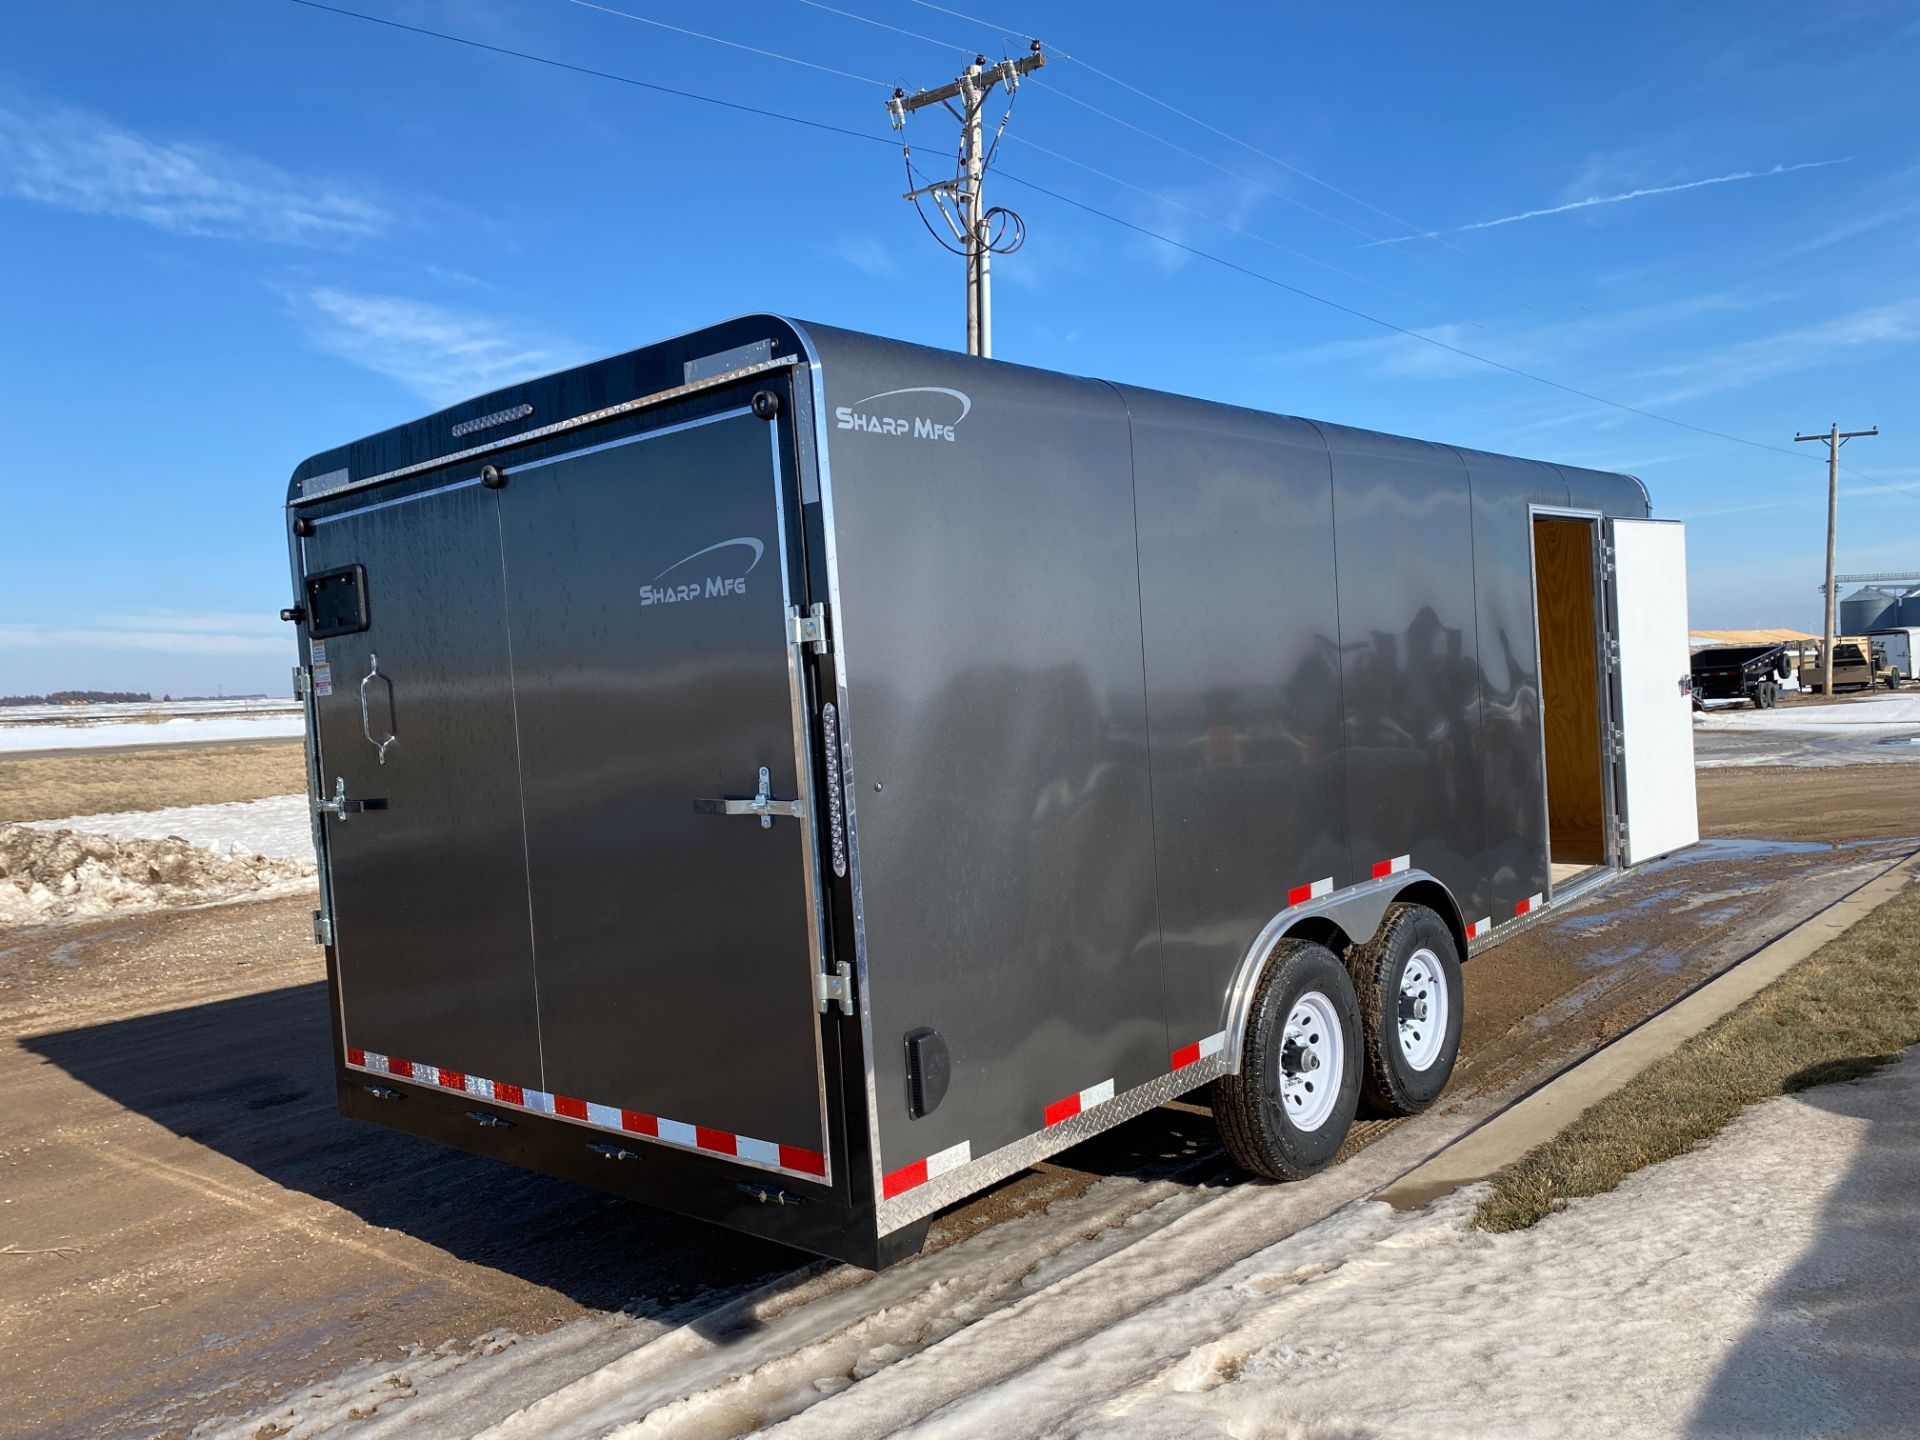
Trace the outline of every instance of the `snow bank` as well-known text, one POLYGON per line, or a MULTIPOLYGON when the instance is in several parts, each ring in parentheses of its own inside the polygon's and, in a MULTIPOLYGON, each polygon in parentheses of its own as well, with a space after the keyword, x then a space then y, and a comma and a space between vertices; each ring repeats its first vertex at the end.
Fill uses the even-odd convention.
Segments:
POLYGON ((188 742, 259 740, 301 736, 304 720, 297 708, 250 714, 164 715, 146 719, 26 720, 9 717, 0 721, 0 753, 57 749, 160 745, 188 742))
POLYGON ((71 817, 26 823, 32 828, 44 830, 66 829, 126 840, 176 838, 226 856, 262 856, 311 862, 314 857, 308 801, 304 795, 288 795, 256 800, 71 817))
POLYGON ((0 927, 38 924, 126 911, 287 893, 304 887, 315 870, 312 860, 244 854, 222 854, 180 838, 124 839, 57 828, 0 823, 0 927))

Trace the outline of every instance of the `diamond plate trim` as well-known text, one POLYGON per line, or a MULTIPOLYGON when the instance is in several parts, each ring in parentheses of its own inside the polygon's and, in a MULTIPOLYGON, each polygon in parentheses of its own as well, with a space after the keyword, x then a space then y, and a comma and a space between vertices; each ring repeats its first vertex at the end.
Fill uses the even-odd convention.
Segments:
POLYGON ((948 1206, 1032 1165, 1224 1075, 1227 1069, 1224 1050, 1126 1092, 1058 1124, 1042 1129, 889 1200, 881 1199, 876 1212, 878 1232, 884 1235, 948 1206))

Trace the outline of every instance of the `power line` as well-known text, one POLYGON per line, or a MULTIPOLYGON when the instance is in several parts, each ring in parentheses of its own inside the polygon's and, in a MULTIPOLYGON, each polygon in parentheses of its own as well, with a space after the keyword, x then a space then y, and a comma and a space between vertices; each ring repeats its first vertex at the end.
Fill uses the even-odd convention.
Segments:
MULTIPOLYGON (((1487 357, 1320 295, 1002 170, 1001 177, 1036 193, 1259 282, 1396 334, 1593 403, 1737 445, 1801 459, 1803 454, 1636 407, 1487 357)), ((462 46, 714 106, 893 148, 892 140, 840 126, 652 82, 360 12, 314 0, 288 0, 292 4, 462 46)))
MULTIPOLYGON (((1038 80, 1032 82, 1061 99, 1085 110, 1104 120, 1133 132, 1160 145, 1172 150, 1190 160, 1218 171, 1240 183, 1262 191, 1287 204, 1334 225, 1347 229, 1375 244, 1385 244, 1402 237, 1383 236, 1376 232, 1355 224, 1309 204, 1272 186, 1217 162, 1188 148, 1165 136, 1095 105, 1061 88, 1056 84, 1038 80)), ((799 3, 890 32, 906 36, 941 48, 973 53, 973 47, 958 46, 946 41, 902 28, 867 16, 822 3, 822 0, 799 0, 799 3)), ((1400 252, 1417 263, 1442 268, 1434 258, 1419 251, 1408 250, 1400 252)), ((1356 279, 1361 279, 1347 271, 1305 255, 1301 252, 1288 250, 1288 252, 1317 265, 1332 269, 1337 273, 1356 279)), ((1361 280, 1361 282, 1424 305, 1433 305, 1433 302, 1420 300, 1371 281, 1361 280)), ((1105 73, 1065 52, 1058 52, 1060 58, 1070 60, 1097 75, 1108 78, 1105 73)), ((1228 229, 1238 229, 1212 215, 1195 211, 1203 217, 1228 229)), ((1101 173, 1069 157, 1061 156, 1066 162, 1097 173, 1101 173)), ((941 9, 942 13, 953 14, 964 19, 971 19, 956 12, 935 6, 930 8, 941 9)), ((1468 321, 1476 329, 1487 328, 1479 321, 1468 321)), ((1252 235, 1264 243, 1275 243, 1256 235, 1252 235)), ((1403 226, 1410 223, 1387 216, 1403 226)), ((987 26, 988 22, 974 20, 970 22, 987 26)), ((1115 81, 1126 88, 1133 89, 1122 82, 1115 81)), ((1298 168, 1288 166, 1276 160, 1284 168, 1298 168)), ((1265 152, 1257 151, 1253 152, 1264 156, 1265 152)), ((1523 308, 1532 309, 1522 302, 1523 308)), ((1515 276, 1520 279, 1525 280, 1525 276, 1515 276)), ((1000 28, 989 25, 988 28, 1000 28)))
POLYGON ((318 0, 288 0, 292 4, 504 56, 722 108, 749 115, 800 125, 811 129, 892 147, 892 142, 885 137, 683 89, 668 86, 491 43, 331 5, 318 0))
POLYGON ((958 45, 903 28, 874 18, 838 8, 818 0, 797 0, 800 4, 943 48, 971 55, 978 52, 978 47, 958 45))
POLYGON ((820 64, 797 57, 760 48, 633 13, 589 0, 567 0, 571 4, 660 29, 821 72, 890 90, 892 86, 887 82, 820 64))
POLYGON ((1722 432, 1620 402, 1493 359, 1351 307, 1178 240, 1002 170, 1002 178, 1060 202, 1233 271, 1382 328, 1476 362, 1604 406, 1725 441, 1801 459, 1798 452, 1722 432))
POLYGON ((1168 207, 1184 211, 1228 231, 1267 246, 1289 256, 1411 303, 1437 309, 1433 304, 1284 245, 1185 203, 1094 167, 1023 136, 1009 136, 1012 141, 1104 180, 1128 189, 1168 207))
MULTIPOLYGON (((1415 305, 1437 310, 1443 307, 1285 245, 1187 203, 1160 194, 1018 135, 1012 139, 1104 180, 1134 191, 1169 207, 1180 210, 1294 258, 1415 305)), ((1061 98, 1168 147, 1193 160, 1216 169, 1234 179, 1371 240, 1383 240, 1381 236, 1311 206, 1253 178, 1244 175, 1051 86, 1043 86, 1061 98)), ((793 56, 641 16, 590 0, 567 0, 571 4, 772 59, 887 88, 886 83, 793 56)), ((978 53, 813 0, 799 0, 803 4, 928 43, 970 54, 978 53)), ((1476 329, 1487 328, 1478 321, 1467 321, 1476 329)), ((993 142, 996 150, 1000 137, 997 133, 993 142)), ((1043 84, 1037 78, 1028 83, 1043 84)))
MULTIPOLYGON (((1104 80, 1299 177, 1415 233, 1411 236, 1395 238, 1429 238, 1470 260, 1539 289, 1547 289, 1540 282, 1474 252, 1424 226, 1409 221, 1255 145, 1047 41, 1061 59, 1068 60, 1104 80)), ((924 8, 1007 33, 1002 26, 926 0, 910 0, 924 8)), ((1088 109, 1164 144, 1173 145, 1158 135, 1088 105, 1088 109)), ((1346 226, 1375 240, 1383 238, 1350 225, 1346 226)), ((1051 85, 1044 87, 1071 100, 1075 99, 1051 85)), ((1301 205, 1311 213, 1322 214, 1311 207, 1301 205)), ((1577 301, 1573 302, 1583 311, 1589 308, 1577 301)))

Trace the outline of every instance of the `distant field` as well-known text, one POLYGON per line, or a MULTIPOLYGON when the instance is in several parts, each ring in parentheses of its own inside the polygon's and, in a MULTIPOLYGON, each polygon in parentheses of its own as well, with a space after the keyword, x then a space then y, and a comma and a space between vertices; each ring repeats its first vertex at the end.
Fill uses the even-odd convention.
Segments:
POLYGON ((57 754, 11 758, 0 754, 0 820, 23 821, 260 799, 305 791, 303 747, 298 738, 267 740, 208 746, 167 746, 97 755, 84 748, 57 754))

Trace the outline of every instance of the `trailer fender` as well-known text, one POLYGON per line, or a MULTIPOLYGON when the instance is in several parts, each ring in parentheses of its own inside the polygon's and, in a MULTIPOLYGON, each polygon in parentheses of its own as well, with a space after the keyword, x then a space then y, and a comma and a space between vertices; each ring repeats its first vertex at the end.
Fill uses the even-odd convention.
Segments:
POLYGON ((1437 912, 1449 926, 1463 961, 1469 950, 1460 908, 1446 887, 1427 872, 1409 867, 1380 875, 1350 887, 1291 903, 1268 921, 1240 961, 1226 995, 1224 1019, 1226 1071, 1236 1074, 1240 1071, 1244 1034, 1261 973, 1275 946, 1285 939, 1309 939, 1342 955, 1349 946, 1372 940, 1389 905, 1399 901, 1423 905, 1437 912))

